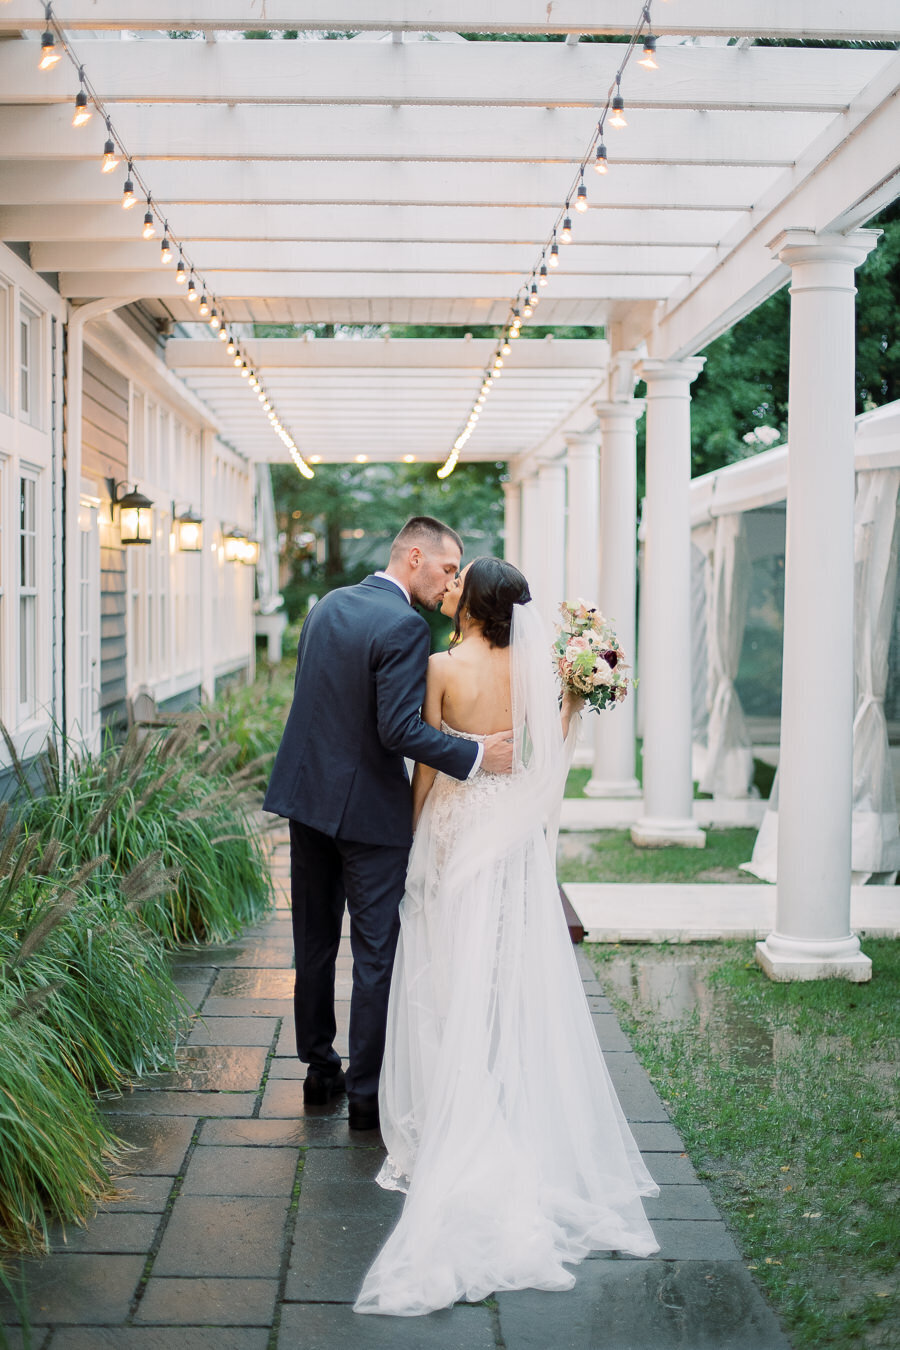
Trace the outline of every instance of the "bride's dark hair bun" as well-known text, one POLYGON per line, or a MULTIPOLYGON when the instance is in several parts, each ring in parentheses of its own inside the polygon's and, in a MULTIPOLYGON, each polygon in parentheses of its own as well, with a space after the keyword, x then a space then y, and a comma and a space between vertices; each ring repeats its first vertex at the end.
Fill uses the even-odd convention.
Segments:
POLYGON ((467 571, 454 621, 454 641, 460 637, 460 620, 464 611, 481 624, 484 637, 491 646, 502 648, 509 646, 510 640, 513 605, 531 602, 531 596, 527 582, 523 574, 509 562, 489 556, 474 559, 467 571))

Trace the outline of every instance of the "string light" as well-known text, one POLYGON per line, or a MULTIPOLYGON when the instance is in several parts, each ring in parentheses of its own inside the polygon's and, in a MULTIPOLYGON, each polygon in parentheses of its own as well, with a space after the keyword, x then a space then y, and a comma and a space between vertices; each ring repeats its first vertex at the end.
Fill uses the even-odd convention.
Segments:
POLYGON ((642 57, 638 59, 637 64, 649 70, 654 70, 658 69, 658 64, 655 58, 657 40, 655 35, 648 31, 643 40, 643 48, 642 57))
POLYGON ((51 5, 47 4, 45 8, 46 23, 47 27, 41 37, 41 55, 38 69, 47 70, 53 68, 61 58, 62 53, 56 48, 54 35, 51 29, 51 5))
POLYGON ((122 208, 129 211, 136 203, 137 199, 134 188, 134 183, 132 178, 133 168, 132 163, 129 159, 127 176, 123 188, 122 208))
POLYGON ((91 109, 88 103, 88 98, 84 86, 84 73, 82 68, 79 72, 79 77, 81 86, 75 98, 75 110, 72 121, 73 127, 80 127, 86 124, 91 116, 91 109))
POLYGON ((236 345, 232 335, 229 332, 227 339, 227 347, 226 349, 228 354, 234 354, 236 350, 236 345))
POLYGON ((208 322, 210 328, 214 331, 220 331, 221 327, 221 322, 215 305, 212 306, 208 322))
POLYGON ((115 170, 119 163, 119 158, 116 152, 116 148, 112 135, 112 129, 109 119, 107 119, 107 139, 104 146, 104 151, 101 169, 102 173, 109 173, 115 170))
POLYGON ((210 308, 207 297, 205 292, 203 292, 199 303, 198 312, 200 316, 205 317, 209 316, 210 308))
POLYGON ((183 255, 179 257, 179 261, 177 265, 175 278, 176 284, 181 285, 186 284, 187 276, 184 262, 183 255))
POLYGON ((170 243, 168 236, 168 225, 164 226, 164 236, 161 242, 160 260, 163 265, 168 264, 171 260, 173 256, 170 243))
POLYGON ((559 243, 571 243, 573 235, 570 211, 574 188, 574 207, 580 214, 588 210, 588 197, 584 178, 585 170, 593 155, 595 172, 602 175, 608 172, 608 156, 603 137, 604 124, 609 114, 609 126, 626 128, 625 105, 621 90, 622 76, 638 44, 642 41, 642 59, 638 62, 648 69, 657 69, 655 57, 657 40, 650 30, 650 9, 652 0, 642 6, 640 18, 633 31, 620 66, 609 89, 597 128, 578 167, 576 181, 555 221, 549 238, 541 251, 540 262, 531 272, 530 280, 519 290, 504 328, 502 339, 463 427, 443 464, 437 471, 438 478, 444 479, 452 473, 458 461, 460 452, 475 428, 482 409, 495 379, 502 374, 502 356, 510 352, 510 340, 519 336, 522 320, 532 316, 539 302, 538 286, 544 287, 548 280, 547 261, 552 268, 559 265, 559 243))
POLYGON ((147 209, 144 218, 142 230, 142 235, 145 240, 153 238, 156 232, 156 224, 152 209, 150 196, 148 194, 147 199, 147 209))
POLYGON ((227 342, 228 338, 226 329, 223 324, 218 330, 218 336, 219 340, 227 342))
POLYGON ((610 126, 619 129, 627 127, 627 121, 624 115, 625 104, 620 89, 620 75, 616 75, 616 85, 617 93, 613 98, 611 103, 612 113, 610 120, 610 126))

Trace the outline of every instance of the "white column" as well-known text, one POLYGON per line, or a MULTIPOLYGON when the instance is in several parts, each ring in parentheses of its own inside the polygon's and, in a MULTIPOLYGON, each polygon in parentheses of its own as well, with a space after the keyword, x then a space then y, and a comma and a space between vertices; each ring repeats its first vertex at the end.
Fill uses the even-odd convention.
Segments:
POLYGON ((647 383, 645 550, 642 605, 646 607, 642 629, 645 649, 640 654, 640 673, 643 714, 643 780, 644 814, 630 831, 635 844, 647 846, 670 844, 703 848, 706 834, 694 824, 691 763, 690 508, 690 384, 703 367, 704 357, 681 360, 648 360, 641 363, 640 373, 647 383))
POLYGON ((564 459, 540 461, 538 476, 541 516, 541 539, 542 555, 537 578, 529 578, 533 598, 547 623, 555 625, 559 606, 565 597, 566 543, 566 471, 564 459))
POLYGON ((599 573, 599 451, 597 434, 566 434, 567 502, 568 520, 566 571, 566 599, 574 600, 580 597, 595 602, 598 593, 599 573))
POLYGON ((791 304, 787 524, 776 910, 775 931, 757 946, 757 959, 773 980, 838 977, 860 982, 871 977, 871 966, 850 926, 853 683, 854 663, 846 649, 854 631, 854 272, 875 245, 879 232, 858 230, 845 237, 791 228, 769 246, 780 261, 791 266, 791 304))
MULTIPOLYGON (((630 399, 626 401, 595 403, 594 408, 600 422, 602 445, 600 457, 600 556, 598 606, 614 623, 616 634, 630 664, 634 670, 636 647, 636 423, 644 410, 644 401, 630 399)), ((593 797, 635 798, 642 794, 635 772, 635 698, 633 693, 622 703, 594 718, 594 766, 592 776, 585 788, 585 795, 593 797)))
POLYGON ((538 476, 536 472, 521 480, 521 518, 520 567, 535 595, 534 588, 539 587, 539 576, 543 561, 542 531, 543 527, 538 476))
POLYGON ((519 481, 508 479, 502 483, 504 495, 504 559, 516 566, 520 566, 521 548, 521 491, 519 481))

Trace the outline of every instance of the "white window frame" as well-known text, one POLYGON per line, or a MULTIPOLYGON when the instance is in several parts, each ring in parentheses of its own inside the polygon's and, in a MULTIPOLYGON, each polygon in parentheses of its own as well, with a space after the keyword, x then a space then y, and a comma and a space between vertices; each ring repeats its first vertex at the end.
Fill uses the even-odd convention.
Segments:
POLYGON ((16 726, 35 720, 40 704, 41 677, 40 630, 41 626, 40 545, 39 525, 41 520, 40 497, 40 474, 27 465, 20 465, 18 476, 18 506, 16 516, 16 650, 15 691, 16 726), (27 529, 25 501, 30 496, 31 522, 27 529))
POLYGON ((16 324, 17 394, 17 415, 22 422, 36 429, 41 429, 44 421, 44 335, 46 326, 43 313, 23 296, 19 304, 16 324))

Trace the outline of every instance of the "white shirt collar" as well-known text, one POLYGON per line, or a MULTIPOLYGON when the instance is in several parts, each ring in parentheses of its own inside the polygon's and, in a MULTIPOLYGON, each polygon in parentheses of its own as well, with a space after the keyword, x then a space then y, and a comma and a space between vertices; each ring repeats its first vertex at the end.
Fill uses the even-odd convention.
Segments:
POLYGON ((406 598, 407 602, 411 604, 411 596, 406 587, 395 577, 384 571, 377 571, 373 574, 377 577, 388 580, 396 586, 403 594, 406 598))

